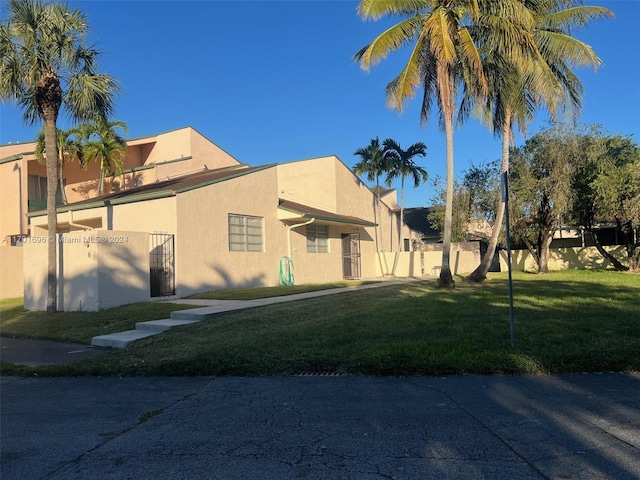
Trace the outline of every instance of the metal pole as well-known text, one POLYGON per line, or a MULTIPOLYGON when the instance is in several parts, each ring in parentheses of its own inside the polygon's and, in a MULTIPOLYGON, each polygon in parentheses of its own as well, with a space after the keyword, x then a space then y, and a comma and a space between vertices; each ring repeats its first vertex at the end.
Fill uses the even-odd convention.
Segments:
POLYGON ((505 204, 506 233, 507 241, 507 252, 508 274, 509 301, 510 317, 510 327, 511 347, 515 349, 515 328, 513 302, 512 270, 511 259, 511 246, 510 231, 509 208, 509 197, 508 174, 509 173, 505 172, 502 175, 502 180, 501 184, 502 188, 502 198, 505 204))

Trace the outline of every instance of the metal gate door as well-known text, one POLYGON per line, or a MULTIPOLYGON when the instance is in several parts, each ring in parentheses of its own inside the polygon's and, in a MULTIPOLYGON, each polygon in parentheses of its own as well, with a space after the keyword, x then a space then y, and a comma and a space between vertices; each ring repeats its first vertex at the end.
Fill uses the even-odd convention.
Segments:
POLYGON ((174 235, 168 234, 150 234, 150 283, 151 297, 175 295, 174 256, 174 235))
POLYGON ((342 248, 343 270, 343 277, 347 279, 357 279, 361 277, 360 252, 360 238, 358 233, 352 234, 342 234, 342 248))

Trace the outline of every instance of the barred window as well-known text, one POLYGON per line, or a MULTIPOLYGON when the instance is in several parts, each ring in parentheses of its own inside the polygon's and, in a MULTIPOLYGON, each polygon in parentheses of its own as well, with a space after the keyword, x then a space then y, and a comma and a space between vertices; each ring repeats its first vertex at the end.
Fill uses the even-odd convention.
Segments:
POLYGON ((316 225, 308 225, 306 230, 307 244, 307 253, 328 253, 329 250, 328 245, 328 226, 316 225))
POLYGON ((230 214, 228 218, 229 228, 229 251, 263 252, 263 222, 261 217, 256 217, 230 214))

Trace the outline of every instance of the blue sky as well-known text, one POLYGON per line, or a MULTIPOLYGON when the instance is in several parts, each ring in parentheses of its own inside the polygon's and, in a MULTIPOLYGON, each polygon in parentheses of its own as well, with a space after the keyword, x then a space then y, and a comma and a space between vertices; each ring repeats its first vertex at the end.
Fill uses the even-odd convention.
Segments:
MULTIPOLYGON (((105 52, 101 69, 119 79, 124 92, 118 99, 116 118, 129 124, 129 138, 151 135, 190 125, 242 162, 254 165, 277 163, 334 154, 350 167, 358 160, 352 154, 357 148, 368 145, 372 137, 394 138, 404 147, 421 140, 428 146, 428 156, 420 161, 432 179, 445 175, 445 142, 434 111, 430 123, 422 128, 419 121, 420 98, 413 99, 401 116, 385 107, 384 87, 401 70, 409 51, 396 52, 367 74, 352 60, 353 54, 377 35, 390 21, 364 22, 356 15, 357 2, 348 0, 302 1, 119 1, 97 0, 68 2, 86 12, 91 28, 89 39, 105 52)), ((634 135, 635 142, 640 142, 640 0, 604 0, 589 3, 611 8, 617 18, 593 23, 588 29, 577 31, 574 35, 592 46, 604 62, 598 73, 583 68, 577 72, 585 88, 581 123, 597 123, 613 134, 634 135)), ((500 141, 473 118, 455 132, 455 168, 457 177, 472 163, 494 160, 500 156, 500 141)), ((21 112, 7 103, 0 106, 0 144, 34 139, 37 128, 24 126, 21 112)), ((406 206, 429 206, 435 191, 431 181, 417 189, 407 188, 406 206)), ((528 130, 531 135, 546 125, 547 115, 542 110, 528 130)), ((59 128, 71 127, 68 118, 61 116, 59 128)), ((6 2, 2 1, 2 18, 6 19, 6 2)))

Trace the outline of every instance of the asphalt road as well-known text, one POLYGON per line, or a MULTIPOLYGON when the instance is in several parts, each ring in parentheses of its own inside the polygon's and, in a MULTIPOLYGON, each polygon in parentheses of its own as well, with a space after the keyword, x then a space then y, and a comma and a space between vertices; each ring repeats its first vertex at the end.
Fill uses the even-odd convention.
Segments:
POLYGON ((1 480, 52 479, 371 479, 616 479, 640 479, 640 375, 608 374, 556 376, 497 376, 380 378, 356 377, 164 378, 1 378, 1 480))

